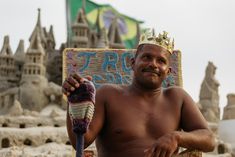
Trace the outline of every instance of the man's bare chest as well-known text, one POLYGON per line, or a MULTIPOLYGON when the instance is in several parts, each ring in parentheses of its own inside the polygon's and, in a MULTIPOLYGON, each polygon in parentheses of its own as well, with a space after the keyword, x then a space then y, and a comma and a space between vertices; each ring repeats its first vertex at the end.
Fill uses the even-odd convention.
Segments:
POLYGON ((106 126, 107 124, 106 131, 111 135, 118 135, 126 139, 131 138, 129 139, 136 138, 144 138, 148 137, 153 138, 157 138, 168 132, 179 129, 180 117, 180 112, 179 108, 163 102, 162 104, 152 103, 146 102, 146 101, 130 99, 126 98, 120 98, 115 101, 110 102, 110 104, 107 104, 106 113, 106 126))

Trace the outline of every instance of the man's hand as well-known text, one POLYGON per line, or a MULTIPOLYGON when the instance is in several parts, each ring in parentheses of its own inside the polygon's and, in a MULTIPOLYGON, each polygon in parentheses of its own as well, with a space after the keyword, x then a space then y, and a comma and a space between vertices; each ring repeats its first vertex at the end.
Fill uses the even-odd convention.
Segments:
MULTIPOLYGON (((83 78, 79 75, 75 73, 73 74, 72 74, 67 78, 65 80, 62 85, 62 92, 67 96, 69 96, 74 90, 80 86, 80 84, 84 82, 84 78, 83 78)), ((86 79, 91 80, 92 80, 91 76, 87 76, 86 79)))
POLYGON ((144 151, 145 153, 145 157, 171 157, 177 149, 178 147, 178 136, 176 132, 171 132, 173 133, 169 133, 165 135, 164 135, 158 139, 157 140, 152 146, 144 151))

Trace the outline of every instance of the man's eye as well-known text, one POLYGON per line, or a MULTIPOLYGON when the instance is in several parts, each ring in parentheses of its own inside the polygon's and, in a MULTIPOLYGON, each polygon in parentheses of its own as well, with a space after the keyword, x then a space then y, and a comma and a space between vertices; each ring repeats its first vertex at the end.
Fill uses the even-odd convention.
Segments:
POLYGON ((143 56, 143 59, 150 59, 152 57, 148 56, 143 56))
POLYGON ((162 59, 159 59, 159 62, 162 63, 166 64, 166 60, 162 59))

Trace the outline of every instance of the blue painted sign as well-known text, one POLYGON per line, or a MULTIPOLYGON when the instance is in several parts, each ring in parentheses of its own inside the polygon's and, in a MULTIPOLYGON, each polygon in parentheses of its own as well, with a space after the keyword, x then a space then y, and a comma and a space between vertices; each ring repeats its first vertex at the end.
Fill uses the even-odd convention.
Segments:
MULTIPOLYGON (((63 78, 67 77, 70 73, 71 74, 75 72, 78 73, 84 77, 88 75, 92 76, 93 82, 98 89, 101 85, 105 83, 124 84, 130 84, 132 80, 132 70, 130 64, 130 58, 134 57, 135 49, 124 49, 120 50, 114 49, 65 49, 63 56, 63 78)), ((179 85, 179 81, 177 80, 179 75, 179 70, 178 66, 179 61, 177 57, 177 53, 172 55, 172 65, 175 67, 172 67, 174 73, 168 76, 168 78, 163 82, 163 86, 179 85)), ((181 75, 181 70, 180 73, 181 75)))

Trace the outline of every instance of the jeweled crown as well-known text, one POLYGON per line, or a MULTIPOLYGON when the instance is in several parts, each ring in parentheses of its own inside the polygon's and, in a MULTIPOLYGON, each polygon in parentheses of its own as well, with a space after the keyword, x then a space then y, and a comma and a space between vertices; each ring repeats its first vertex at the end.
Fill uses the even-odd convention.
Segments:
POLYGON ((165 31, 163 31, 163 33, 158 35, 157 37, 155 34, 155 33, 154 29, 146 29, 141 35, 139 40, 139 44, 137 45, 146 44, 151 44, 156 45, 162 47, 166 49, 172 54, 174 49, 174 38, 171 42, 170 39, 167 35, 169 34, 165 31))

